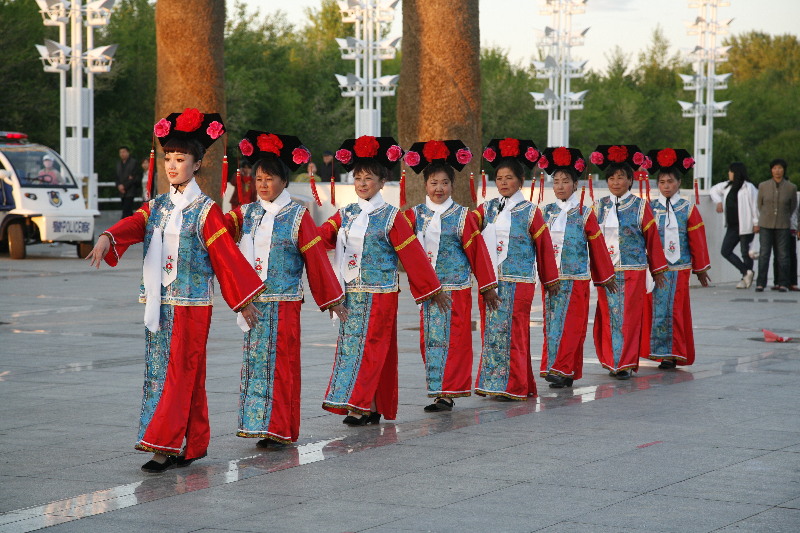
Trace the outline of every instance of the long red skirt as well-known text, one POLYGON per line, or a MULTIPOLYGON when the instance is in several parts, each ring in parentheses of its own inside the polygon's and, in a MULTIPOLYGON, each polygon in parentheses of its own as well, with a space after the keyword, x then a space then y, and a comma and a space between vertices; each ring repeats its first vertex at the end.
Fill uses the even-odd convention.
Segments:
POLYGON ((691 272, 690 268, 676 271, 671 270, 665 273, 666 286, 662 288, 655 287, 652 293, 646 296, 640 357, 655 360, 674 359, 678 365, 684 366, 693 364, 695 357, 689 283, 691 272))
POLYGON ((540 369, 540 375, 545 376, 550 373, 575 380, 582 378, 584 347, 588 324, 589 302, 589 280, 569 280, 561 279, 559 294, 551 297, 543 290, 543 326, 544 336, 540 369))
POLYGON ((637 371, 644 313, 646 271, 625 270, 616 272, 615 277, 618 288, 617 292, 613 294, 603 290, 598 290, 598 300, 594 328, 594 343, 598 358, 603 367, 614 372, 625 370, 637 371))

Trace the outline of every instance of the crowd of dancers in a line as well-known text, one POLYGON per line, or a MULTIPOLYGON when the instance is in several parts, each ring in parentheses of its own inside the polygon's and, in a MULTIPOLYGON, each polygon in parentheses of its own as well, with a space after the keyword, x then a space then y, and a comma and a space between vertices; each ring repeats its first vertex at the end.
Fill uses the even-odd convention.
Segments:
POLYGON ((634 145, 600 145, 586 161, 578 149, 552 146, 540 151, 529 139, 493 139, 481 154, 492 169, 500 197, 483 202, 473 211, 452 201, 455 177, 474 156, 460 140, 416 142, 405 152, 391 137, 363 137, 346 140, 334 156, 353 176, 357 202, 344 206, 318 228, 305 207, 291 199, 287 189, 290 174, 311 159, 298 137, 250 130, 238 145, 243 157, 252 163, 259 199, 224 214, 194 181, 207 148, 226 132, 220 115, 188 108, 158 121, 153 130, 164 151, 164 171, 171 187, 104 232, 88 258, 95 267, 104 261, 113 267, 131 244, 145 243, 140 301, 145 303, 146 367, 137 449, 155 453, 141 469, 153 473, 186 466, 206 455, 210 437, 205 388, 206 346, 210 324, 214 276, 244 335, 237 436, 257 438, 259 448, 282 448, 299 438, 302 276, 304 268, 315 304, 341 319, 330 381, 321 407, 344 416, 344 424, 358 426, 396 419, 398 400, 397 316, 399 287, 398 260, 406 270, 412 296, 420 306, 420 342, 432 412, 453 410, 454 398, 477 394, 509 402, 537 396, 531 357, 529 322, 537 277, 542 286, 544 334, 540 373, 553 389, 569 387, 581 377, 591 283, 597 287, 598 301, 593 340, 600 363, 615 379, 629 379, 643 357, 658 360, 663 370, 692 364, 694 357, 688 281, 692 272, 707 286, 709 262, 702 219, 693 203, 679 194, 681 178, 695 163, 685 150, 668 148, 643 153, 634 145), (387 203, 380 193, 394 166, 402 160, 425 181, 426 201, 405 211, 387 203), (522 194, 526 173, 536 165, 551 176, 556 202, 536 206, 522 194), (604 172, 610 194, 586 206, 577 182, 590 162, 604 172), (477 278, 482 336, 479 370, 472 386, 472 277, 477 278), (659 194, 651 200, 630 193, 641 172, 656 174, 659 194), (332 265, 326 250, 335 249, 332 265))

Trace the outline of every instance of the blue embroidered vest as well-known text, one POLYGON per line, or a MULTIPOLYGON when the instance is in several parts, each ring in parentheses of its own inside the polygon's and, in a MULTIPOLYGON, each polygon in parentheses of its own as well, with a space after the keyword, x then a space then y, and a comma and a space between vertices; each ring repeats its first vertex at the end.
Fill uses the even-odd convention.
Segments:
MULTIPOLYGON (((536 267, 536 252, 533 239, 529 232, 536 210, 536 206, 528 201, 522 201, 512 209, 507 258, 499 267, 498 280, 501 281, 535 283, 536 267)), ((498 215, 499 198, 495 198, 485 203, 485 224, 495 222, 498 215)))
MULTIPOLYGON (((677 262, 674 263, 668 262, 670 270, 682 270, 691 268, 691 257, 688 236, 688 220, 691 210, 691 204, 688 200, 681 198, 675 203, 670 204, 678 224, 678 235, 680 247, 680 256, 677 262)), ((666 207, 661 204, 658 200, 652 200, 650 204, 657 224, 661 241, 665 246, 669 246, 665 239, 665 229, 667 218, 666 207)))
MULTIPOLYGON (((471 288, 471 268, 463 247, 462 239, 465 221, 468 213, 467 208, 454 203, 441 217, 441 232, 435 272, 445 290, 458 290, 471 288)), ((418 233, 425 230, 434 214, 424 203, 414 207, 416 228, 414 232, 418 233)))
MULTIPOLYGON (((399 259, 389 238, 389 234, 399 210, 390 204, 385 204, 369 215, 368 227, 365 234, 359 276, 350 282, 346 282, 346 291, 382 293, 395 292, 399 290, 399 279, 397 265, 399 259)), ((348 231, 351 225, 360 213, 361 209, 357 202, 340 209, 340 214, 343 228, 348 231)))
MULTIPOLYGON (((274 219, 269 258, 267 276, 264 282, 266 290, 254 300, 259 302, 280 301, 299 301, 303 299, 303 289, 302 276, 304 264, 303 258, 298 248, 298 238, 300 223, 307 208, 294 202, 290 202, 280 210, 274 219)), ((242 238, 250 238, 260 224, 266 211, 257 200, 242 207, 242 238)), ((257 250, 256 255, 256 269, 260 263, 257 250)), ((261 278, 261 273, 257 271, 261 278)))
MULTIPOLYGON (((584 206, 582 215, 579 207, 575 207, 567 213, 567 221, 565 229, 560 261, 558 266, 560 279, 584 280, 590 280, 588 245, 584 230, 586 220, 591 212, 590 208, 584 206)), ((556 202, 546 205, 543 211, 544 218, 550 228, 552 238, 552 226, 561 211, 556 202)))
MULTIPOLYGON (((618 209, 619 231, 620 263, 614 267, 618 270, 647 270, 647 260, 646 245, 641 226, 646 202, 632 194, 620 202, 619 211, 618 209)), ((615 208, 611 197, 604 197, 597 201, 597 214, 601 229, 610 210, 615 208)))
MULTIPOLYGON (((214 273, 203 235, 203 227, 209 211, 214 204, 213 200, 204 194, 200 194, 190 205, 183 209, 176 266, 177 270, 177 278, 167 287, 161 287, 161 303, 169 305, 204 306, 212 305, 214 273)), ((174 205, 167 194, 162 194, 150 201, 151 212, 146 225, 144 243, 144 256, 146 256, 155 228, 165 229, 174 205)), ((141 283, 139 299, 141 303, 146 301, 143 282, 141 283)))

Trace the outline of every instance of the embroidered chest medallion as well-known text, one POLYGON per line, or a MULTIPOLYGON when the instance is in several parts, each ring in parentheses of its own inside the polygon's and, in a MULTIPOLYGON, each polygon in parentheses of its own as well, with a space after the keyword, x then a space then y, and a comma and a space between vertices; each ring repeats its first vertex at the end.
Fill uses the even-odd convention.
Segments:
POLYGON ((173 259, 172 255, 168 255, 162 268, 168 276, 170 274, 174 268, 173 259))

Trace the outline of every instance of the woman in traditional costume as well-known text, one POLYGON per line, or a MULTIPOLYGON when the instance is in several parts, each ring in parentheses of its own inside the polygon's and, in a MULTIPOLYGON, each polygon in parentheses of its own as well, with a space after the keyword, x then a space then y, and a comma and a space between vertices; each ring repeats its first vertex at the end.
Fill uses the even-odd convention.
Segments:
POLYGON ((287 189, 290 173, 309 161, 310 154, 297 137, 250 130, 238 145, 242 154, 252 166, 258 200, 238 207, 225 216, 227 228, 237 242, 242 253, 265 284, 266 290, 253 301, 261 317, 252 329, 241 316, 238 322, 244 332, 244 338, 237 437, 260 438, 256 445, 262 448, 281 448, 299 438, 301 377, 300 358, 301 335, 300 312, 303 301, 303 269, 305 265, 310 290, 320 310, 328 310, 345 319, 344 294, 328 259, 326 250, 307 208, 293 201, 287 189))
POLYGON ((93 266, 99 267, 102 260, 114 267, 129 246, 144 241, 143 282, 140 291, 140 301, 145 303, 146 363, 141 417, 136 449, 154 452, 153 459, 141 467, 147 473, 159 473, 176 466, 183 467, 206 455, 210 437, 205 386, 206 346, 212 312, 213 278, 217 276, 225 301, 235 311, 241 311, 245 321, 253 326, 259 313, 252 302, 264 289, 264 285, 244 258, 227 230, 221 209, 201 191, 195 179, 207 148, 225 132, 224 126, 219 114, 204 114, 188 107, 183 113, 173 113, 155 125, 154 131, 164 150, 164 164, 171 191, 159 195, 103 233, 88 258, 93 266))
POLYGON ((615 270, 617 292, 598 291, 598 300, 594 328, 594 338, 595 348, 601 365, 608 370, 610 376, 623 380, 630 379, 631 373, 637 370, 643 322, 645 312, 644 303, 646 292, 646 272, 649 268, 656 286, 664 286, 664 274, 668 268, 651 208, 646 201, 631 194, 634 170, 645 164, 645 157, 635 145, 601 145, 591 154, 590 161, 604 171, 610 195, 599 199, 594 206, 615 270))
POLYGON ((499 309, 490 311, 481 301, 480 305, 483 339, 479 373, 476 382, 476 395, 495 397, 500 400, 525 400, 536 395, 530 348, 530 316, 537 274, 546 291, 552 296, 558 293, 559 285, 558 271, 550 235, 540 209, 535 205, 525 200, 521 191, 525 178, 524 165, 531 168, 541 155, 530 140, 506 139, 492 139, 482 155, 495 168, 495 180, 500 197, 485 202, 475 210, 498 280, 499 309))
POLYGON ((408 218, 395 207, 385 203, 380 192, 390 175, 390 170, 402 156, 402 150, 391 137, 364 136, 345 141, 336 154, 337 160, 354 175, 354 187, 359 200, 340 209, 320 227, 320 235, 327 247, 336 249, 334 268, 346 293, 347 318, 341 323, 332 374, 322 407, 333 413, 345 415, 343 423, 354 426, 379 423, 381 415, 390 421, 396 418, 398 399, 397 311, 399 286, 398 259, 402 262, 407 272, 412 295, 418 304, 430 299, 444 311, 449 307, 450 299, 444 292, 408 218))
POLYGON ((689 288, 690 273, 694 273, 703 287, 708 287, 710 263, 704 228, 704 223, 697 207, 680 195, 681 176, 694 166, 694 161, 686 150, 666 148, 659 150, 651 150, 647 156, 652 162, 652 171, 657 173, 659 196, 650 202, 663 246, 663 250, 669 267, 665 274, 666 285, 654 289, 647 299, 641 356, 660 362, 659 368, 666 369, 693 364, 695 356, 689 288))
POLYGON ((454 404, 453 398, 470 396, 472 387, 472 289, 471 272, 477 277, 479 294, 490 309, 495 310, 499 303, 496 291, 497 283, 492 263, 479 229, 477 216, 467 208, 455 203, 451 197, 456 170, 460 172, 473 156, 461 140, 433 141, 415 143, 403 158, 415 172, 423 174, 426 190, 426 200, 406 212, 444 290, 450 295, 452 303, 450 310, 443 311, 429 300, 424 302, 420 309, 420 346, 425 367, 428 397, 436 399, 423 409, 427 412, 452 411, 454 404))
POLYGON ((559 270, 560 290, 554 297, 543 293, 544 335, 540 374, 554 388, 568 387, 582 377, 583 350, 588 324, 590 290, 589 281, 611 293, 617 292, 614 269, 594 211, 583 206, 583 193, 577 191, 579 177, 586 168, 586 163, 580 151, 575 148, 558 147, 545 149, 537 165, 551 175, 556 201, 545 206, 542 213, 548 225, 559 270))

